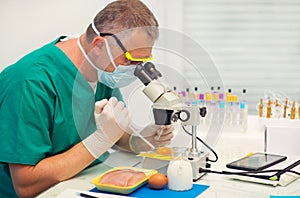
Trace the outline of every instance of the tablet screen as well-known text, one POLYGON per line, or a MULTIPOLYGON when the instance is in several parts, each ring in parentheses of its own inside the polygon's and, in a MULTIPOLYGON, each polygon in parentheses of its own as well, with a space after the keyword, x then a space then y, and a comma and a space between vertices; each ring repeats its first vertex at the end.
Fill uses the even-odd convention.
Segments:
POLYGON ((255 154, 243 158, 226 165, 229 168, 231 168, 243 170, 261 170, 271 166, 275 164, 285 160, 288 157, 278 155, 262 153, 255 153, 255 154))

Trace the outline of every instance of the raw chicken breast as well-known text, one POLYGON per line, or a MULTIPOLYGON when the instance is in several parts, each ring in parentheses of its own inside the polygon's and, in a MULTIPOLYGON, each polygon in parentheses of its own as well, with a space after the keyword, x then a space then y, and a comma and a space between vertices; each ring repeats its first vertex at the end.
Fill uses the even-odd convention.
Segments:
POLYGON ((142 180, 146 178, 146 176, 144 172, 127 169, 122 169, 124 170, 117 170, 109 172, 105 174, 100 178, 99 183, 100 184, 105 184, 112 185, 116 186, 123 187, 133 186, 142 180))

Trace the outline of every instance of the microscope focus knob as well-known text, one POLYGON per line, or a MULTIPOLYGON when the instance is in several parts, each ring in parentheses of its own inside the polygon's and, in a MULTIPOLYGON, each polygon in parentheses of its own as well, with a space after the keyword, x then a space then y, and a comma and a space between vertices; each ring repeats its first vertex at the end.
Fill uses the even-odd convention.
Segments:
POLYGON ((205 117, 207 113, 206 107, 203 107, 199 109, 200 111, 200 113, 201 117, 205 117))

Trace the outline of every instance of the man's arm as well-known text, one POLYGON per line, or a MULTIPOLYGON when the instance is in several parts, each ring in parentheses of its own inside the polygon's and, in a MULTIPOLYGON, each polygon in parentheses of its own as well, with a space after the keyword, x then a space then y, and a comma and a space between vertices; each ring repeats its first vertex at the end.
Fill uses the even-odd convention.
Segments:
POLYGON ((10 164, 10 170, 13 183, 15 190, 19 197, 32 197, 43 191, 53 185, 59 182, 67 179, 75 175, 86 167, 105 152, 121 138, 124 132, 121 128, 126 128, 129 123, 128 111, 122 102, 118 102, 116 98, 112 98, 108 101, 104 100, 95 103, 95 119, 97 127, 97 130, 86 138, 84 140, 65 152, 42 160, 34 166, 15 164, 10 164))
POLYGON ((29 165, 11 164, 9 166, 10 168, 10 172, 15 190, 19 197, 33 197, 50 187, 59 182, 68 179, 72 177, 78 173, 92 163, 95 159, 85 147, 82 142, 80 142, 65 152, 42 160, 34 166, 29 165))

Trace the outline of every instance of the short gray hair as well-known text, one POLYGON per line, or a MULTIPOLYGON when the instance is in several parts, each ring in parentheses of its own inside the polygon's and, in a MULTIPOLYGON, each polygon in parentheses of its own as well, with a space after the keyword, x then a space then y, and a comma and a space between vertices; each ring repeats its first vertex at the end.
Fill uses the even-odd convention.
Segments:
MULTIPOLYGON (((134 28, 144 28, 151 39, 156 40, 159 34, 158 27, 158 22, 153 14, 145 4, 138 0, 119 0, 113 2, 109 4, 95 16, 94 21, 93 21, 97 29, 101 32, 111 33, 116 34, 122 31, 134 28)), ((90 23, 86 31, 87 40, 90 44, 96 35, 92 28, 90 23)))

